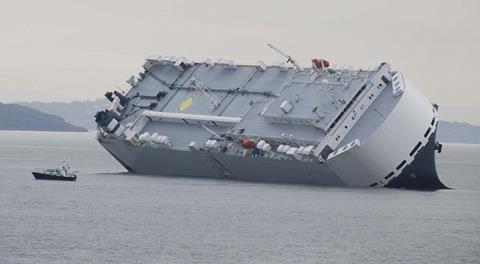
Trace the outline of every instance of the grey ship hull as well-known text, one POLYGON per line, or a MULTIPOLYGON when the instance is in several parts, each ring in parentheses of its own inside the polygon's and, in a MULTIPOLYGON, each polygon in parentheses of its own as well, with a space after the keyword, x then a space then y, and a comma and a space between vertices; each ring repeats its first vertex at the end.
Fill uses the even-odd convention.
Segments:
POLYGON ((435 138, 438 121, 437 105, 433 105, 399 72, 392 70, 388 64, 382 63, 373 70, 329 69, 295 69, 284 66, 236 65, 231 62, 207 62, 195 63, 184 58, 148 58, 138 82, 131 78, 132 89, 124 95, 106 96, 113 102, 109 110, 97 112, 98 142, 129 171, 134 173, 173 176, 230 179, 249 181, 293 183, 357 187, 385 187, 423 189, 436 189, 447 188, 439 181, 435 166, 435 152, 440 147, 435 138))
MULTIPOLYGON (((121 164, 131 173, 165 176, 175 176, 195 178, 210 178, 259 182, 308 184, 344 187, 349 185, 324 163, 312 163, 306 164, 298 161, 284 160, 273 160, 266 158, 249 158, 233 156, 217 155, 200 151, 195 152, 156 148, 149 148, 139 147, 115 138, 109 138, 99 143, 121 164)), ((435 153, 436 133, 433 133, 424 147, 420 149, 418 154, 413 162, 403 170, 401 174, 388 183, 384 187, 426 190, 447 188, 439 179, 435 167, 435 153)))
POLYGON ((289 161, 273 160, 266 158, 247 158, 243 157, 211 155, 201 151, 195 152, 182 151, 166 149, 143 148, 134 146, 116 139, 111 139, 101 143, 105 149, 121 163, 128 171, 140 174, 205 178, 230 179, 238 180, 264 182, 297 183, 315 184, 337 186, 346 186, 346 184, 326 166, 320 163, 310 164, 300 164, 296 161, 289 161))

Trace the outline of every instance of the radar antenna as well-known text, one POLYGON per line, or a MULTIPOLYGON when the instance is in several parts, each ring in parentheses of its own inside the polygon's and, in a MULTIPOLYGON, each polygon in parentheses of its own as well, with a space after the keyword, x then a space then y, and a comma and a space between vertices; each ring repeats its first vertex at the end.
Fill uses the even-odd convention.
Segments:
POLYGON ((292 63, 290 64, 294 65, 295 69, 300 70, 301 70, 301 67, 297 64, 295 59, 294 59, 289 55, 283 52, 271 44, 267 43, 267 46, 274 50, 275 51, 283 57, 287 59, 287 63, 292 63))

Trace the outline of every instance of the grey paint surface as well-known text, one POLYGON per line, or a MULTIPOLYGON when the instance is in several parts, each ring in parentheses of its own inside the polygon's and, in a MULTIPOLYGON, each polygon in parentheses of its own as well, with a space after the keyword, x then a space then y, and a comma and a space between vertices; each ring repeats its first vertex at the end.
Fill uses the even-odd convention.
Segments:
MULTIPOLYGON (((403 96, 394 92, 398 75, 404 86, 403 76, 384 62, 370 70, 339 68, 323 69, 307 68, 298 70, 288 66, 269 66, 265 69, 256 65, 237 65, 226 61, 199 63, 184 58, 156 56, 147 59, 141 74, 125 96, 131 100, 120 113, 120 124, 127 133, 114 136, 100 129, 99 140, 105 148, 128 168, 136 173, 200 177, 209 177, 256 181, 306 183, 339 186, 369 186, 376 182, 382 186, 388 183, 384 176, 390 168, 374 168, 366 164, 359 163, 359 159, 370 160, 380 153, 387 153, 384 146, 375 147, 375 143, 369 143, 370 153, 365 153, 361 147, 382 126, 403 96), (276 149, 282 145, 288 145, 292 148, 314 147, 324 151, 304 153, 282 153, 276 149), (256 144, 263 140, 270 144, 272 150, 245 149, 240 143, 241 139, 251 140, 256 144), (354 145, 355 140, 361 149, 347 152, 357 154, 344 156, 329 162, 328 148, 336 153, 354 145), (208 121, 212 117, 237 118, 240 122, 223 125, 208 121), (156 137, 149 139, 141 138, 148 135, 168 136, 168 143, 155 143, 156 137), (174 119, 144 115, 150 113, 174 113, 174 119), (192 115, 205 121, 203 126, 188 118, 192 115), (136 132, 133 140, 124 139, 130 130, 136 132), (208 140, 215 140, 218 145, 214 147, 207 145, 208 140), (291 109, 281 108, 286 102, 291 105, 291 109), (164 97, 156 97, 160 93, 167 93, 164 97)), ((383 142, 393 140, 402 150, 402 135, 396 132, 395 123, 414 126, 405 131, 408 135, 408 143, 423 136, 409 131, 419 131, 419 127, 428 126, 432 115, 436 115, 429 102, 411 86, 402 107, 388 123, 390 135, 376 135, 375 141, 383 142), (421 118, 403 116, 401 111, 420 104, 421 118)), ((405 157, 396 152, 394 163, 401 162, 405 157)))

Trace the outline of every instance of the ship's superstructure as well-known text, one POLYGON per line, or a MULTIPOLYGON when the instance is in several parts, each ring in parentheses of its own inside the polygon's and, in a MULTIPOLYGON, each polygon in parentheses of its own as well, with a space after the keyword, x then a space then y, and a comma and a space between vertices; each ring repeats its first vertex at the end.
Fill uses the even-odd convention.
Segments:
POLYGON ((442 147, 435 140, 438 118, 436 105, 432 105, 400 72, 393 70, 387 62, 368 69, 354 69, 350 66, 330 66, 326 60, 314 59, 311 67, 302 68, 293 61, 271 65, 260 62, 256 65, 237 65, 231 60, 222 59, 197 62, 182 57, 164 56, 153 56, 146 59, 143 72, 127 81, 132 87, 126 94, 117 92, 105 94, 113 104, 109 109, 97 113, 96 120, 99 129, 98 140, 125 168, 134 173, 200 177, 210 177, 257 181, 307 183, 340 186, 378 187, 385 186, 430 189, 446 188, 438 179, 435 167, 434 152, 442 147))

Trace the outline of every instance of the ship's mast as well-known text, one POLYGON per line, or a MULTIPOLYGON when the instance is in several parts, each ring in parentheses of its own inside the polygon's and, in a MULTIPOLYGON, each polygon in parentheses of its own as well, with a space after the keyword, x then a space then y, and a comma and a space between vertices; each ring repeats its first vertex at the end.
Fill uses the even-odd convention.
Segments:
POLYGON ((283 52, 271 44, 267 43, 267 46, 274 50, 275 51, 283 57, 287 59, 287 63, 292 63, 290 64, 294 65, 295 69, 300 70, 301 70, 301 67, 297 64, 295 59, 294 59, 289 55, 283 52))

